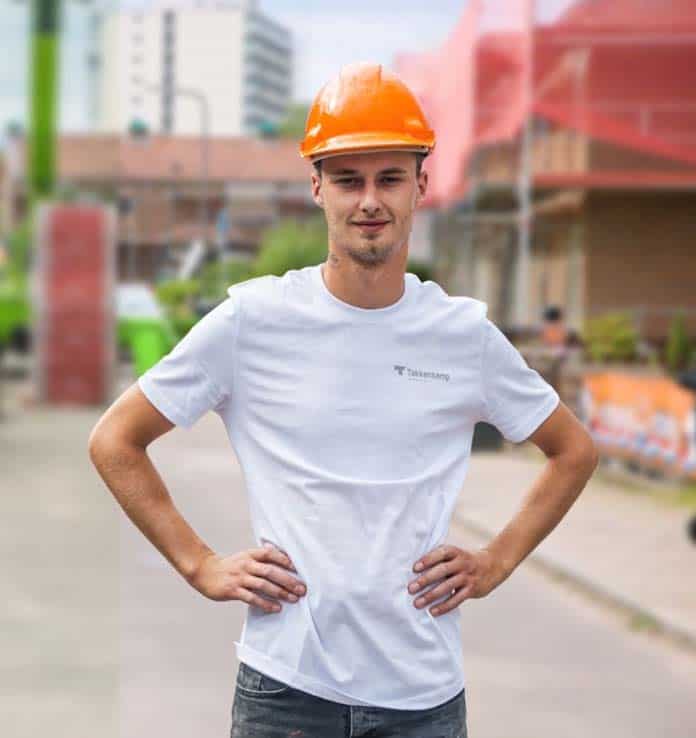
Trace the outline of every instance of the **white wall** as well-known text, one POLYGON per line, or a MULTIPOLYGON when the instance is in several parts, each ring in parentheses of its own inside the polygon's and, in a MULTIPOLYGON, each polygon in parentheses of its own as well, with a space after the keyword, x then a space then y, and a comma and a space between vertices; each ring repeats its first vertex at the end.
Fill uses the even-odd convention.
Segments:
MULTIPOLYGON (((242 122, 241 85, 242 63, 242 18, 240 12, 228 10, 194 10, 178 12, 177 17, 176 48, 176 86, 181 87, 193 87, 203 92, 209 101, 211 120, 211 132, 212 136, 240 135, 242 122)), ((175 132, 180 135, 198 135, 200 131, 200 121, 199 106, 190 99, 177 98, 175 108, 175 132)))
POLYGON ((125 133, 133 120, 137 118, 145 121, 153 132, 158 131, 160 123, 160 93, 145 89, 144 84, 159 84, 161 76, 161 19, 159 14, 142 14, 141 19, 134 13, 105 16, 100 34, 101 62, 100 82, 97 86, 98 102, 98 114, 95 127, 101 133, 125 133))

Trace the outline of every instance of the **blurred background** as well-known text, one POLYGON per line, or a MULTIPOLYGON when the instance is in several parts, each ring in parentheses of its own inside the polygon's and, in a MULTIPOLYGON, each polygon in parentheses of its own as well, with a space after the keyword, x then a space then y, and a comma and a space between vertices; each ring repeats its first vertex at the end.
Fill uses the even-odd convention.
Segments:
MULTIPOLYGON (((310 195, 309 166, 297 154, 308 108, 317 90, 347 62, 376 60, 400 75, 418 95, 438 137, 436 150, 426 161, 430 190, 414 221, 407 270, 439 283, 448 293, 486 300, 490 316, 588 427, 602 454, 601 466, 568 516, 503 588, 462 608, 469 682, 470 730, 475 736, 692 736, 696 734, 696 544, 696 7, 691 0, 442 0, 426 5, 414 1, 208 0, 101 2, 94 0, 0 0, 0 464, 0 486, 5 504, 0 549, 5 555, 1 694, 10 736, 86 734, 173 736, 227 731, 236 665, 232 644, 244 617, 241 605, 223 606, 197 599, 119 510, 87 459, 87 437, 103 410, 242 280, 322 262, 326 255, 326 226, 310 195)), ((180 508, 209 545, 232 552, 252 544, 242 476, 214 418, 206 418, 185 437, 177 429, 151 451, 180 508)), ((477 426, 471 469, 450 534, 458 545, 479 545, 503 527, 544 463, 535 447, 509 445, 492 426, 477 426)))

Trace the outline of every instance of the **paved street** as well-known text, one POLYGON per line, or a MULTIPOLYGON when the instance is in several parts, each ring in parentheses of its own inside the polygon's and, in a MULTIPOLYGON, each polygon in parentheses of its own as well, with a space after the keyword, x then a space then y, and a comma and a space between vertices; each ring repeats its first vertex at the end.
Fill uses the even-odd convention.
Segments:
MULTIPOLYGON (((8 606, 2 617, 2 723, 11 725, 10 738, 99 736, 105 738, 227 736, 236 670, 233 641, 239 637, 245 605, 207 601, 188 586, 124 516, 87 460, 86 438, 100 412, 34 409, 20 413, 14 409, 0 426, 0 477, 8 511, 1 520, 0 551, 10 564, 0 575, 8 606)), ((461 606, 468 684, 470 738, 586 738, 692 738, 696 733, 696 658, 648 635, 629 630, 621 619, 525 564, 500 588, 485 599, 461 606)), ((209 414, 190 431, 176 429, 153 444, 150 453, 183 515, 212 547, 226 554, 253 545, 241 475, 218 417, 209 414)), ((448 540, 464 547, 480 545, 464 527, 454 525, 448 540)), ((470 501, 486 491, 470 486, 461 497, 470 501)), ((510 473, 505 456, 498 461, 500 475, 510 473)), ((471 480, 475 479, 480 457, 473 458, 471 480)))
MULTIPOLYGON (((686 535, 686 523, 691 514, 684 507, 669 507, 646 495, 631 494, 611 483, 599 472, 594 477, 558 527, 538 547, 533 557, 585 585, 596 594, 626 606, 636 614, 653 620, 667 630, 690 639, 696 650, 696 590, 694 575, 696 568, 696 548, 686 535)), ((520 504, 524 492, 531 487, 544 462, 542 453, 528 444, 525 454, 519 446, 505 456, 505 472, 501 474, 499 453, 478 454, 460 498, 457 517, 475 530, 494 533, 503 528, 520 504)))
POLYGON ((87 436, 98 414, 91 410, 56 412, 38 408, 24 413, 7 401, 8 414, 0 423, 0 483, 4 510, 0 523, 0 584, 5 605, 0 616, 0 733, 8 738, 33 738, 45 734, 60 738, 94 736, 113 738, 118 735, 119 646, 121 631, 119 604, 119 528, 117 507, 94 476, 87 454, 87 436))
POLYGON ((578 738, 592 736, 599 738, 687 738, 696 735, 696 710, 692 699, 696 688, 696 659, 626 629, 622 622, 576 594, 560 588, 525 564, 487 598, 463 606, 464 647, 469 680, 469 725, 471 738, 553 738, 578 738))

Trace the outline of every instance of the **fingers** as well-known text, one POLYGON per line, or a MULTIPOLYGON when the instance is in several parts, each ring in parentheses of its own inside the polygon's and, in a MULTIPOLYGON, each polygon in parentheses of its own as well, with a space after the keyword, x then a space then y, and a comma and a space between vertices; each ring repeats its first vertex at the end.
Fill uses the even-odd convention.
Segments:
MULTIPOLYGON (((249 590, 257 591, 278 599, 295 602, 307 592, 304 583, 289 574, 287 570, 297 571, 289 557, 284 552, 273 546, 264 547, 251 550, 251 558, 246 567, 247 575, 242 581, 243 586, 249 590)), ((282 609, 279 603, 270 603, 262 597, 258 597, 254 603, 261 607, 268 612, 276 612, 282 609)))
POLYGON ((460 604, 472 594, 476 581, 476 563, 471 553, 455 546, 444 544, 425 555, 414 564, 414 570, 423 573, 409 584, 408 589, 411 594, 420 593, 414 602, 414 606, 420 609, 443 597, 450 596, 430 609, 430 613, 434 615, 444 614, 460 604), (428 591, 421 592, 426 586, 435 583, 428 591))
POLYGON ((277 612, 281 610, 281 606, 279 603, 268 600, 244 588, 240 587, 237 594, 236 598, 247 603, 247 604, 255 606, 267 612, 277 612))
POLYGON ((449 577, 445 581, 429 590, 425 593, 419 596, 414 602, 414 607, 421 608, 438 599, 447 595, 451 595, 453 590, 457 590, 467 584, 467 578, 465 574, 459 573, 458 575, 449 577))
POLYGON ((260 548, 250 549, 250 555, 255 559, 261 561, 268 561, 273 562, 279 565, 297 572, 289 556, 279 549, 269 545, 260 548))
POLYGON ((425 573, 409 584, 408 591, 414 594, 435 581, 444 579, 453 574, 458 573, 458 569, 449 562, 443 562, 432 567, 425 573))
POLYGON ((283 599, 287 601, 294 602, 298 601, 298 596, 284 588, 273 583, 267 579, 261 578, 248 574, 242 577, 241 584, 244 588, 262 592, 276 599, 283 599))
POLYGON ((466 586, 458 590, 451 597, 435 606, 429 611, 434 615, 441 615, 455 608, 470 596, 474 586, 474 582, 470 581, 466 586))
POLYGON ((443 544, 428 553, 415 563, 413 569, 416 572, 422 571, 441 561, 451 559, 463 552, 457 547, 447 544, 443 544))
POLYGON ((238 599, 257 607, 268 613, 279 612, 282 608, 280 603, 266 597, 295 602, 306 590, 304 584, 290 575, 286 570, 297 571, 289 557, 282 551, 272 546, 251 549, 245 567, 246 573, 242 575, 238 592, 238 599))
POLYGON ((443 544, 425 555, 414 564, 413 570, 421 572, 420 576, 409 584, 409 591, 415 593, 431 582, 461 572, 468 574, 474 574, 476 567, 474 557, 470 552, 449 544, 443 544))
POLYGON ((264 563, 256 561, 251 561, 247 568, 248 573, 279 585, 289 592, 302 596, 306 591, 306 587, 304 583, 294 577, 285 570, 273 563, 264 563))

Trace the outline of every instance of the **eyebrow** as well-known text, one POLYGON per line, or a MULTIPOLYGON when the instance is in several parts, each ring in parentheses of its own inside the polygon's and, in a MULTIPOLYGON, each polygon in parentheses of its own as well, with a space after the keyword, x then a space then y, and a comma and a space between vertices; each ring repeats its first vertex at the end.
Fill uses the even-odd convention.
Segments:
MULTIPOLYGON (((362 176, 360 172, 354 169, 344 168, 329 173, 330 176, 337 176, 354 175, 362 176)), ((378 172, 378 175, 393 174, 407 174, 407 171, 405 169, 398 167, 392 167, 378 172)))

